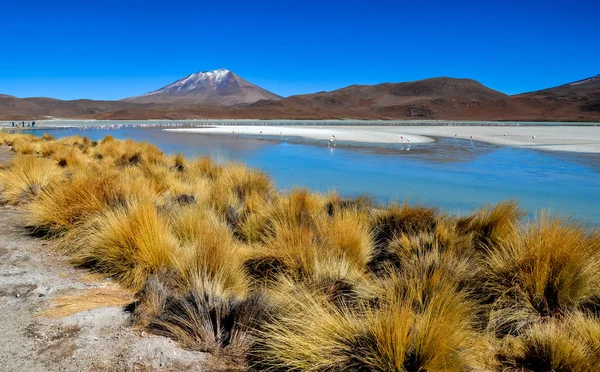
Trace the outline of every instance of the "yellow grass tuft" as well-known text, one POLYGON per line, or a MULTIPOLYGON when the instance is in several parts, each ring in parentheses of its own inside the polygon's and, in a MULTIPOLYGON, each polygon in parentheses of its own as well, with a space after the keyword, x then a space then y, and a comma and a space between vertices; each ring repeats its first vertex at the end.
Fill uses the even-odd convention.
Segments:
POLYGON ((3 199, 10 204, 19 204, 31 200, 51 184, 61 182, 64 178, 63 172, 51 161, 28 155, 26 156, 20 156, 14 159, 0 170, 0 185, 3 199))
POLYGON ((258 369, 296 370, 300 371, 345 370, 395 371, 428 370, 461 371, 484 366, 480 360, 489 360, 490 348, 471 326, 470 305, 454 292, 438 293, 424 309, 414 310, 411 297, 395 297, 383 303, 380 308, 364 308, 360 311, 337 307, 324 297, 307 291, 298 291, 294 293, 280 293, 280 301, 286 305, 260 333, 258 345, 252 354, 252 364, 258 369))
POLYGON ((80 234, 85 244, 76 244, 80 249, 73 255, 73 263, 79 266, 90 267, 115 279, 127 287, 135 290, 142 288, 148 276, 163 269, 172 267, 174 255, 177 251, 177 241, 169 229, 167 220, 160 215, 153 204, 146 202, 123 207, 117 207, 95 216, 92 220, 80 234))
POLYGON ((50 302, 50 307, 36 314, 43 317, 62 318, 84 311, 87 311, 105 307, 113 307, 117 306, 122 307, 131 303, 135 300, 132 292, 117 285, 112 285, 107 287, 95 288, 53 298, 50 302))
POLYGON ((534 325, 520 337, 506 340, 504 348, 500 350, 499 356, 504 366, 516 370, 549 371, 573 371, 592 372, 600 370, 600 323, 598 317, 588 316, 578 312, 570 315, 563 320, 554 319, 548 322, 534 325))
POLYGON ((559 317, 570 312, 595 303, 600 297, 600 257, 597 250, 590 247, 585 228, 562 218, 552 218, 543 214, 538 221, 528 225, 523 233, 512 237, 489 251, 485 261, 485 288, 495 302, 490 317, 490 327, 497 332, 502 333, 518 334, 531 325, 547 317, 559 317))

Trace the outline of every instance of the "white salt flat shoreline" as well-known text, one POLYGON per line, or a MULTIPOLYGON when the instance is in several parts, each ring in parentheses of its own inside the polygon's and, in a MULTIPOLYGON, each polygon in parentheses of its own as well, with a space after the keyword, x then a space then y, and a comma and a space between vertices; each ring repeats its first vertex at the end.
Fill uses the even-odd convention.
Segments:
POLYGON ((338 126, 321 126, 317 127, 311 126, 268 126, 264 125, 258 126, 226 125, 228 126, 219 126, 199 128, 188 128, 166 129, 166 131, 191 133, 241 135, 253 135, 276 139, 282 136, 289 137, 297 137, 315 140, 320 140, 325 143, 335 136, 337 145, 347 141, 358 143, 377 143, 390 144, 403 142, 401 136, 404 136, 404 144, 408 139, 412 143, 419 143, 434 142, 432 138, 419 135, 412 135, 408 136, 400 130, 392 135, 379 133, 378 127, 338 126))
POLYGON ((600 127, 586 126, 471 126, 416 126, 406 128, 405 132, 409 134, 417 134, 425 136, 444 137, 464 139, 468 139, 472 136, 472 140, 498 145, 529 148, 552 151, 562 151, 586 153, 600 153, 600 127))
POLYGON ((228 125, 200 128, 188 128, 166 129, 166 131, 191 133, 224 134, 256 135, 276 139, 282 136, 303 138, 317 140, 328 141, 335 134, 338 147, 346 141, 363 144, 374 143, 385 144, 406 143, 407 137, 412 144, 431 142, 435 140, 431 137, 442 137, 463 139, 476 141, 505 146, 532 148, 543 150, 591 153, 600 153, 600 127, 584 126, 433 126, 309 126, 228 125))

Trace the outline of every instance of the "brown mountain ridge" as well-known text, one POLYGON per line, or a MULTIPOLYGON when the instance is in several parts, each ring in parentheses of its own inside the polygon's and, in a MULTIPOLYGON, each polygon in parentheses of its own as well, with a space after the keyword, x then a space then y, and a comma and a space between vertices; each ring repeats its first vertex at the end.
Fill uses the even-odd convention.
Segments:
POLYGON ((282 98, 252 84, 252 94, 239 94, 240 90, 226 88, 218 92, 219 84, 230 85, 228 70, 216 70, 211 78, 205 79, 194 74, 149 94, 120 101, 102 101, 84 100, 64 101, 46 98, 18 98, 0 95, 0 119, 9 120, 37 119, 48 116, 55 117, 113 119, 184 119, 188 118, 277 119, 364 119, 399 120, 422 119, 472 120, 576 121, 600 121, 600 75, 548 89, 510 96, 489 88, 474 80, 443 77, 400 83, 385 83, 374 85, 354 85, 328 92, 299 95, 282 98), (149 101, 136 98, 157 95, 149 101))

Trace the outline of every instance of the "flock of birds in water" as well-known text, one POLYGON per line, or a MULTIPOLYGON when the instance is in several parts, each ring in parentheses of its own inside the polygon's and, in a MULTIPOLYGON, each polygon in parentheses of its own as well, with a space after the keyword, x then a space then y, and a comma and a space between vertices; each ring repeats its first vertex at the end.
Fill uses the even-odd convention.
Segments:
MULTIPOLYGON (((130 123, 126 124, 113 124, 91 125, 74 126, 46 125, 42 129, 50 129, 54 130, 67 129, 92 130, 108 130, 129 129, 144 128, 167 127, 179 127, 190 126, 190 124, 184 123, 162 123, 158 124, 140 123, 130 123)), ((401 150, 410 151, 411 143, 410 138, 400 135, 401 150), (406 148, 403 146, 406 144, 406 148)), ((336 147, 337 136, 333 135, 327 142, 327 147, 332 148, 336 147)), ((197 127, 208 127, 213 126, 210 124, 204 124, 200 125, 194 125, 197 127)), ((264 139, 263 131, 261 129, 260 134, 260 140, 264 139)), ((470 143, 473 144, 473 136, 470 134, 469 139, 470 143)), ((532 141, 535 142, 536 136, 532 135, 532 141)), ((455 141, 458 139, 458 135, 454 134, 455 141)), ((6 129, 10 129, 10 127, 2 127, 2 130, 6 129)), ((235 131, 232 129, 232 135, 235 136, 235 131)), ((283 137, 283 132, 280 132, 280 138, 283 137)), ((35 126, 30 124, 26 127, 33 127, 35 126)), ((507 132, 502 135, 507 138, 507 132)), ((12 127, 15 127, 14 122, 12 127)), ((16 126, 18 129, 19 125, 16 126)))

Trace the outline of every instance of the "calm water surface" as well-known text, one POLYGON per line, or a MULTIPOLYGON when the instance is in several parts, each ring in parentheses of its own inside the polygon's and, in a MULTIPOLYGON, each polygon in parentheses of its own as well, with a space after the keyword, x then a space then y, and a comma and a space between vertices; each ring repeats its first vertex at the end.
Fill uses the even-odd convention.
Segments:
POLYGON ((113 130, 91 130, 69 129, 51 131, 52 136, 60 137, 78 134, 97 140, 109 134, 116 138, 150 142, 155 144, 168 153, 181 153, 190 156, 208 155, 218 161, 240 161, 268 172, 279 188, 286 190, 299 186, 326 192, 336 190, 343 195, 354 196, 367 192, 382 202, 409 200, 439 207, 452 213, 464 214, 479 206, 514 198, 532 215, 538 214, 541 208, 572 215, 577 218, 596 224, 600 222, 600 156, 591 154, 574 154, 505 147, 450 139, 440 139, 430 144, 413 144, 410 151, 402 150, 401 145, 364 148, 341 142, 333 150, 320 144, 284 137, 276 141, 256 138, 166 132, 157 127, 113 130))

